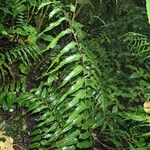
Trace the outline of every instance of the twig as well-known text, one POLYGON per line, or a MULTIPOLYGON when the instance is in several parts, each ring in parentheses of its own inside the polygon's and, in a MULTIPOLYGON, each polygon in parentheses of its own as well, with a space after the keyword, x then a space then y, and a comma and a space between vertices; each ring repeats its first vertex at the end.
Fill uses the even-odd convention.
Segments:
POLYGON ((16 146, 23 150, 24 150, 26 149, 17 144, 13 144, 13 146, 16 146))
POLYGON ((44 13, 42 18, 39 23, 38 29, 39 31, 42 24, 44 18, 49 8, 49 5, 48 5, 44 13))

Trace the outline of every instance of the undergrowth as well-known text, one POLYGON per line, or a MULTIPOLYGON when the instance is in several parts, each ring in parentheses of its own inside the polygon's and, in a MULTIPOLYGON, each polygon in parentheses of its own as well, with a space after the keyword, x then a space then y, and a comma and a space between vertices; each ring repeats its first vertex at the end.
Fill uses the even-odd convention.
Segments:
POLYGON ((86 149, 90 148, 101 149, 140 149, 145 150, 150 148, 149 140, 150 118, 143 110, 143 103, 149 100, 150 94, 150 87, 149 82, 150 78, 150 65, 149 61, 150 57, 150 45, 149 36, 150 27, 143 23, 146 19, 146 15, 145 6, 142 0, 140 2, 129 0, 127 2, 110 0, 106 1, 77 1, 73 2, 67 1, 47 1, 21 0, 14 1, 8 0, 1 3, 0 12, 2 14, 0 26, 0 104, 0 108, 5 112, 17 110, 21 107, 25 107, 29 113, 37 116, 36 125, 30 136, 32 142, 27 149, 38 149, 43 150, 52 149, 61 150, 86 149), (96 8, 100 8, 96 13, 96 8), (134 7, 134 10, 129 9, 134 7), (82 11, 84 7, 85 12, 82 11))

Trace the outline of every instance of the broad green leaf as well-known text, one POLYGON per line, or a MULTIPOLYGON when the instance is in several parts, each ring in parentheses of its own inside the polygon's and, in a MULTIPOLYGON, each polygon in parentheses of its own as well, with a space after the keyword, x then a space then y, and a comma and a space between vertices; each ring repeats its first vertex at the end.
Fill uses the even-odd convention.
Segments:
POLYGON ((44 99, 47 97, 47 92, 48 94, 47 89, 48 88, 43 88, 41 95, 41 98, 44 99))
POLYGON ((52 84, 54 81, 58 79, 56 75, 52 75, 54 76, 49 76, 47 80, 48 85, 52 84))
POLYGON ((57 148, 56 150, 76 150, 76 148, 73 144, 72 146, 65 146, 61 148, 57 148))
POLYGON ((63 50, 61 50, 60 54, 61 56, 69 51, 69 50, 74 49, 77 44, 75 41, 72 41, 64 47, 63 50))
POLYGON ((78 75, 83 71, 83 67, 81 65, 77 65, 74 69, 74 70, 69 73, 70 74, 66 76, 62 84, 61 83, 61 87, 65 85, 74 77, 78 75))
POLYGON ((7 52, 5 53, 8 60, 12 65, 12 60, 10 55, 9 52, 7 52))
POLYGON ((24 106, 29 107, 30 103, 30 100, 35 98, 34 97, 34 96, 29 94, 25 94, 25 93, 20 96, 21 97, 16 98, 16 102, 19 103, 20 106, 24 106))
POLYGON ((66 53, 70 51, 72 49, 74 49, 77 44, 75 41, 73 41, 71 42, 64 47, 61 51, 56 57, 54 60, 53 62, 52 60, 52 63, 49 69, 48 70, 56 63, 58 63, 60 58, 62 57, 60 56, 62 56, 66 53))
POLYGON ((35 148, 40 147, 40 143, 38 142, 34 143, 33 143, 29 145, 28 149, 37 149, 35 148))
POLYGON ((57 130, 52 131, 54 132, 53 135, 54 136, 50 136, 52 137, 48 139, 47 142, 48 144, 51 143, 51 142, 56 140, 56 138, 57 140, 59 136, 62 130, 62 129, 57 127, 57 130))
POLYGON ((24 92, 26 91, 26 85, 27 85, 26 81, 26 77, 21 77, 20 81, 21 79, 21 86, 22 84, 21 91, 24 92))
POLYGON ((41 134, 37 135, 36 134, 33 138, 32 136, 32 143, 41 141, 41 140, 43 137, 43 135, 41 134))
POLYGON ((83 114, 85 113, 80 113, 82 114, 77 114, 79 115, 75 118, 74 119, 71 123, 72 126, 77 125, 79 127, 80 126, 81 128, 82 120, 83 120, 87 117, 83 114))
POLYGON ((52 10, 49 15, 49 19, 50 19, 56 14, 62 10, 59 8, 55 8, 54 10, 53 8, 53 12, 52 10))
POLYGON ((81 23, 74 21, 73 20, 72 27, 76 32, 76 33, 78 36, 79 37, 84 38, 84 33, 82 29, 83 25, 81 23))
POLYGON ((54 3, 55 2, 44 2, 40 4, 38 8, 38 11, 44 7, 48 5, 50 5, 54 3))
POLYGON ((146 4, 147 14, 149 23, 150 25, 150 0, 146 0, 146 4))
POLYGON ((26 31, 21 28, 17 28, 15 31, 18 35, 27 36, 28 34, 26 31))
POLYGON ((9 93, 7 97, 7 104, 9 108, 13 105, 16 95, 17 94, 11 93, 9 93))
POLYGON ((41 112, 45 109, 49 107, 48 106, 41 106, 37 108, 31 113, 34 113, 32 114, 41 112))
POLYGON ((30 4, 31 6, 35 6, 36 4, 36 0, 27 0, 30 4))
POLYGON ((49 42, 52 41, 53 37, 50 35, 44 34, 44 32, 41 36, 40 34, 37 36, 44 40, 49 42))
POLYGON ((59 101, 55 104, 54 105, 56 106, 63 102, 69 94, 71 94, 79 89, 83 86, 84 80, 85 79, 79 78, 78 78, 76 83, 69 88, 68 92, 65 93, 59 101))
POLYGON ((83 99, 86 95, 86 94, 85 90, 80 90, 76 93, 75 94, 75 95, 73 99, 72 99, 70 103, 68 103, 67 109, 71 108, 76 105, 79 101, 81 99, 83 99))
POLYGON ((63 134, 68 131, 72 128, 72 124, 67 125, 69 126, 64 127, 63 131, 60 133, 63 134))
POLYGON ((94 143, 88 140, 87 141, 79 142, 77 146, 77 147, 82 148, 80 149, 92 147, 93 144, 94 143))
POLYGON ((20 64, 19 66, 19 70, 22 72, 20 73, 27 74, 28 70, 28 69, 24 64, 20 64))
POLYGON ((66 125, 67 125, 73 122, 76 117, 84 110, 89 108, 89 105, 88 107, 87 103, 80 102, 82 103, 76 108, 72 114, 70 114, 70 115, 67 121, 66 120, 66 125))
POLYGON ((51 147, 58 147, 56 148, 67 146, 76 144, 78 142, 77 138, 73 137, 72 138, 68 137, 70 138, 67 137, 65 138, 64 138, 58 142, 55 142, 57 143, 53 146, 51 147))
POLYGON ((64 17, 62 17, 60 18, 56 21, 52 23, 43 31, 38 35, 39 37, 44 33, 51 30, 55 27, 59 25, 65 20, 67 19, 64 17))
POLYGON ((22 4, 20 4, 16 5, 13 9, 13 16, 14 18, 21 13, 21 12, 26 10, 26 6, 22 4))
POLYGON ((74 5, 72 4, 68 5, 67 5, 70 9, 71 12, 75 12, 75 8, 76 9, 74 5))
POLYGON ((9 92, 9 85, 5 85, 4 88, 4 92, 7 92, 5 93, 9 92))
POLYGON ((81 136, 78 138, 83 139, 89 139, 87 138, 91 137, 91 132, 88 131, 79 135, 81 136))
POLYGON ((30 25, 25 25, 21 27, 29 34, 27 35, 33 34, 37 34, 37 29, 34 27, 30 25))
MULTIPOLYGON (((60 123, 56 122, 52 124, 52 127, 51 125, 49 129, 48 127, 47 133, 53 131, 53 132, 57 130, 55 129, 58 128, 59 124, 60 123)), ((50 138, 50 140, 51 140, 51 139, 50 138)))
POLYGON ((29 43, 32 44, 36 44, 37 37, 35 36, 37 35, 29 35, 28 38, 29 43))
POLYGON ((145 137, 150 137, 150 132, 146 132, 148 133, 142 133, 142 135, 140 136, 145 137))
POLYGON ((61 147, 74 144, 78 142, 79 141, 75 138, 80 134, 80 130, 77 129, 77 130, 73 132, 70 134, 70 133, 66 135, 66 137, 59 141, 55 143, 52 147, 52 148, 55 147, 61 147))
POLYGON ((61 38, 66 35, 72 33, 72 31, 69 27, 68 29, 64 30, 57 35, 48 46, 46 49, 47 50, 51 49, 49 48, 54 48, 58 42, 60 38, 61 38))
POLYGON ((127 67, 131 69, 131 70, 138 71, 138 68, 135 66, 131 65, 127 65, 127 67))
POLYGON ((58 70, 65 65, 75 61, 78 61, 81 57, 81 55, 80 54, 77 54, 70 56, 66 58, 58 64, 56 68, 49 73, 52 73, 58 70))
POLYGON ((132 79, 136 78, 140 78, 141 76, 140 72, 134 72, 131 76, 131 78, 134 78, 132 79))
POLYGON ((46 139, 48 139, 52 137, 54 135, 52 134, 48 134, 46 133, 43 138, 46 139))
POLYGON ((4 111, 8 111, 10 109, 7 104, 5 100, 4 102, 3 100, 2 107, 4 111))
POLYGON ((150 117, 144 114, 128 113, 126 113, 128 119, 131 119, 135 121, 139 121, 146 122, 150 123, 150 117))
POLYGON ((6 95, 7 95, 5 91, 4 93, 1 93, 0 96, 0 105, 1 107, 3 103, 6 95))
MULTIPOLYGON (((85 122, 82 123, 82 129, 86 130, 90 130, 88 129, 92 128, 95 129, 92 127, 96 125, 94 125, 95 121, 95 119, 93 122, 93 118, 92 118, 88 115, 87 114, 87 119, 83 121, 85 122)), ((88 111, 88 113, 89 113, 89 112, 88 111)))
POLYGON ((50 116, 48 117, 50 118, 44 118, 46 119, 43 118, 42 122, 38 123, 37 127, 39 128, 45 126, 53 124, 53 123, 55 119, 52 115, 50 116))
POLYGON ((39 101, 38 102, 38 98, 35 98, 33 103, 31 103, 29 107, 29 111, 34 110, 37 108, 38 108, 43 105, 43 102, 39 101), (36 100, 36 101, 35 102, 35 100, 36 100))
POLYGON ((47 111, 49 112, 46 112, 42 115, 39 117, 39 121, 44 121, 45 120, 52 115, 51 112, 47 111))

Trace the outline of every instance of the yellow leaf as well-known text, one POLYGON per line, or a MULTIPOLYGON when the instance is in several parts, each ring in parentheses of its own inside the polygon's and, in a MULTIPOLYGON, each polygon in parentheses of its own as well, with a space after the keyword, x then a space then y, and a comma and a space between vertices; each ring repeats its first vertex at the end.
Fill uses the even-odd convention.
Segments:
POLYGON ((13 145, 13 139, 10 137, 6 135, 5 136, 5 132, 0 131, 0 139, 4 139, 6 141, 0 141, 0 150, 14 150, 13 145))
POLYGON ((146 113, 150 113, 150 101, 146 101, 144 104, 144 110, 146 113))

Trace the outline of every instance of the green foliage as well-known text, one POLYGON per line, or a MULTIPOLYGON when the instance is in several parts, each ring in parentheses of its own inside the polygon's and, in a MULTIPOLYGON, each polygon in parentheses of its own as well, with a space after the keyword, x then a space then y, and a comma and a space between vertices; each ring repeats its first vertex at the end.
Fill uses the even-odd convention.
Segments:
MULTIPOLYGON (((117 5, 122 5, 122 9, 119 10, 123 16, 115 16, 113 12, 106 21, 101 17, 105 24, 100 26, 95 30, 91 27, 90 33, 85 43, 89 50, 93 52, 97 58, 99 67, 101 71, 101 90, 100 94, 101 110, 103 110, 103 113, 101 113, 101 123, 99 123, 99 131, 100 136, 98 138, 102 144, 102 148, 114 149, 118 148, 133 149, 147 149, 150 147, 149 142, 149 130, 150 128, 148 119, 150 117, 143 112, 143 102, 148 100, 150 91, 149 80, 150 75, 149 72, 149 35, 149 28, 147 24, 147 28, 144 22, 141 21, 142 19, 136 19, 141 15, 144 20, 147 17, 141 13, 135 13, 140 10, 144 11, 141 6, 140 8, 135 5, 131 1, 126 3, 121 4, 119 0, 117 5), (134 23, 140 20, 142 23, 135 23, 138 25, 136 27, 134 23), (128 9, 132 6, 133 8, 133 4, 134 5, 134 9, 128 9), (147 29, 147 33, 144 31, 145 27, 147 29), (142 33, 136 33, 137 31, 142 33)), ((108 13, 104 16, 106 17, 108 13)))
MULTIPOLYGON (((31 134, 32 142, 29 149, 44 149, 49 146, 52 149, 58 149, 67 148, 65 149, 87 148, 93 146, 92 137, 92 128, 97 125, 97 119, 95 118, 99 109, 99 105, 96 101, 95 97, 99 89, 99 82, 100 72, 95 60, 91 57, 91 53, 80 44, 76 32, 80 32, 80 36, 82 35, 81 30, 82 26, 76 23, 77 28, 65 11, 65 6, 52 2, 43 2, 37 8, 37 12, 38 12, 45 8, 52 8, 48 16, 49 24, 45 25, 45 29, 40 33, 39 22, 37 26, 38 31, 35 30, 34 26, 29 24, 21 26, 16 25, 15 29, 11 36, 15 34, 19 36, 18 44, 13 49, 9 49, 8 52, 2 52, 5 58, 4 62, 12 64, 16 60, 19 64, 20 73, 25 76, 29 73, 34 61, 37 65, 40 58, 44 59, 48 52, 52 57, 46 67, 41 71, 41 75, 38 80, 39 84, 29 91, 25 90, 19 90, 18 96, 14 95, 12 102, 18 103, 21 106, 25 106, 33 114, 37 114, 41 117, 37 120, 37 125, 33 133, 31 134), (63 24, 66 26, 55 34, 55 28, 62 26, 63 24), (37 35, 35 40, 31 39, 31 35, 37 35), (24 41, 27 39, 29 44, 19 43, 24 41), (59 47, 55 53, 52 53, 52 49, 55 49, 59 47), (60 41, 66 39, 70 39, 63 43, 60 41), (44 41, 44 43, 40 42, 41 37, 44 41)), ((15 17, 21 13, 17 10, 13 10, 15 11, 13 15, 15 17)), ((15 91, 23 87, 20 83, 14 90, 15 91)), ((1 69, 4 73, 2 78, 4 81, 5 73, 7 71, 1 69)), ((1 99, 3 104, 5 100, 3 96, 1 99)), ((6 83, 2 87, 7 87, 6 83)), ((10 103, 6 105, 10 108, 10 103)), ((69 11, 74 12, 71 8, 69 11)), ((3 91, 5 96, 6 90, 3 91)), ((3 109, 7 110, 3 105, 3 109)), ((11 88, 7 91, 11 91, 11 88)), ((13 71, 11 74, 14 75, 13 71)), ((10 93, 7 93, 10 96, 10 93)))
POLYGON ((149 22, 150 24, 150 2, 147 0, 146 1, 146 5, 147 13, 149 22))
POLYGON ((15 82, 15 81, 9 84, 1 85, 0 86, 0 94, 1 92, 0 99, 0 107, 5 111, 13 111, 14 108, 15 110, 16 106, 14 104, 16 98, 18 93, 23 92, 27 91, 26 90, 26 81, 25 77, 21 77, 18 81, 15 82))
POLYGON ((0 10, 4 16, 1 19, 0 29, 2 45, 0 48, 0 93, 0 106, 5 111, 11 111, 20 107, 26 107, 29 113, 36 115, 38 118, 34 130, 31 134, 31 143, 28 149, 38 149, 42 150, 53 149, 60 150, 65 149, 69 150, 78 149, 87 149, 92 147, 100 149, 148 149, 150 146, 148 142, 150 125, 149 116, 144 113, 142 106, 145 101, 149 99, 150 93, 149 77, 150 65, 149 61, 150 55, 149 26, 145 24, 146 16, 146 12, 143 6, 143 1, 129 0, 125 2, 121 0, 95 1, 50 1, 36 1, 32 0, 22 1, 16 1, 8 0, 3 3, 0 10), (82 23, 78 22, 82 18, 82 23), (80 11, 84 8, 85 12, 80 11), (96 147, 97 143, 101 146, 96 147))

